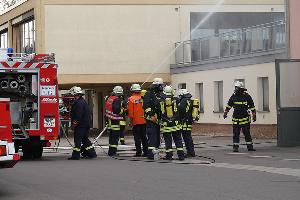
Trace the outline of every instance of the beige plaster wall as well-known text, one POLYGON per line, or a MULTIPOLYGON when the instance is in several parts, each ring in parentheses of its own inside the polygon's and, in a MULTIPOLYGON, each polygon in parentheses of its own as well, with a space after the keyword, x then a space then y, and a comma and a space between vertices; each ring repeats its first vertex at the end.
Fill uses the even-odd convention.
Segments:
POLYGON ((168 6, 161 5, 159 6, 152 5, 146 6, 125 5, 121 6, 117 5, 45 5, 45 52, 56 52, 57 61, 62 66, 59 70, 59 74, 118 74, 141 73, 151 73, 154 71, 160 73, 169 73, 169 64, 174 62, 174 55, 166 57, 173 48, 175 42, 179 40, 179 16, 172 5, 168 6))
POLYGON ((298 0, 289 0, 289 5, 290 11, 289 9, 290 15, 290 58, 296 59, 300 59, 300 17, 300 1, 298 0))
POLYGON ((223 81, 224 109, 227 104, 227 102, 234 90, 233 83, 235 79, 245 79, 245 84, 256 105, 256 108, 258 108, 258 77, 269 77, 269 100, 270 112, 259 112, 257 118, 256 124, 277 124, 276 111, 276 96, 275 63, 266 63, 257 65, 245 66, 223 69, 178 74, 172 75, 172 86, 177 89, 179 83, 187 83, 187 89, 195 96, 196 83, 204 83, 204 113, 201 115, 200 122, 205 123, 217 123, 222 124, 227 123, 231 123, 231 118, 224 120, 223 117, 223 113, 213 113, 214 107, 214 81, 223 81))

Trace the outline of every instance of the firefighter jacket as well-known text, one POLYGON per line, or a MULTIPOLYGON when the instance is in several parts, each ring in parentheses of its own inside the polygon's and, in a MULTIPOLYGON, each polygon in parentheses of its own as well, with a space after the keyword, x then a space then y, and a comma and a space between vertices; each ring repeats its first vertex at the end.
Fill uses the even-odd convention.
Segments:
POLYGON ((174 97, 172 96, 162 95, 161 102, 160 100, 161 118, 161 132, 164 133, 168 133, 180 130, 179 117, 178 104, 178 100, 174 97))
POLYGON ((155 85, 151 85, 145 95, 143 101, 144 116, 146 120, 151 120, 151 116, 156 116, 160 121, 161 115, 160 106, 161 96, 161 92, 155 85))
POLYGON ((123 97, 114 95, 112 95, 108 97, 105 104, 105 115, 107 119, 108 123, 108 129, 115 130, 120 130, 120 126, 124 126, 126 125, 125 118, 125 113, 124 102, 123 97))
POLYGON ((90 128, 91 124, 91 113, 88 105, 84 99, 85 98, 80 97, 79 99, 75 99, 71 109, 71 120, 72 124, 76 121, 78 125, 75 127, 86 128, 90 128))
POLYGON ((233 124, 242 125, 251 123, 251 118, 249 113, 249 109, 252 113, 256 113, 256 109, 253 101, 251 96, 247 93, 245 92, 241 92, 243 93, 234 93, 230 98, 226 107, 226 109, 227 113, 232 107, 234 110, 233 114, 232 119, 233 124))
POLYGON ((178 107, 179 111, 179 119, 181 126, 182 130, 192 130, 193 119, 192 114, 193 104, 193 100, 191 99, 192 95, 190 94, 186 94, 188 95, 185 95, 181 98, 180 98, 178 107))
POLYGON ((131 97, 128 98, 128 107, 127 105, 128 116, 131 120, 133 126, 136 125, 141 124, 145 124, 146 122, 144 118, 143 101, 140 93, 133 93, 131 97))

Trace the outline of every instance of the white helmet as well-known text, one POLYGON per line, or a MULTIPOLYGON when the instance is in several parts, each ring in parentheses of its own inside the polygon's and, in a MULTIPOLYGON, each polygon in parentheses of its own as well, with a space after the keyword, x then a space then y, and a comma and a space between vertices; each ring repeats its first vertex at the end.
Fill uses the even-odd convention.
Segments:
POLYGON ((234 83, 234 87, 240 88, 244 88, 244 83, 239 81, 237 81, 234 83))
POLYGON ((188 90, 186 89, 180 89, 178 93, 179 96, 181 96, 185 95, 190 94, 188 90))
POLYGON ((132 84, 131 88, 130 89, 131 91, 136 92, 140 92, 141 90, 141 86, 138 84, 132 84))
POLYGON ((163 79, 161 78, 155 78, 154 77, 153 82, 152 84, 157 85, 162 85, 163 83, 163 79))
POLYGON ((173 90, 171 86, 168 85, 164 87, 163 92, 165 95, 173 95, 173 90))
POLYGON ((72 95, 79 95, 77 94, 82 95, 85 93, 83 91, 80 87, 74 86, 69 90, 69 93, 72 95))
POLYGON ((113 93, 116 94, 123 95, 123 88, 120 86, 115 86, 113 89, 113 93))

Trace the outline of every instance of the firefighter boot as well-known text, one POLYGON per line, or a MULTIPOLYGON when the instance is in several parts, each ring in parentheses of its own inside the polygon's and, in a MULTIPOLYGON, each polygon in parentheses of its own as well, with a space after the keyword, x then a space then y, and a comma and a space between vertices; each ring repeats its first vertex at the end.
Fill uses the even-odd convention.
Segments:
POLYGON ((72 156, 67 159, 69 160, 80 160, 80 151, 73 151, 72 156))
POLYGON ((233 152, 239 152, 239 145, 233 145, 233 152))
POLYGON ((253 148, 253 144, 247 144, 247 147, 248 151, 255 151, 257 150, 253 148))
POLYGON ((173 153, 171 152, 167 152, 165 157, 164 160, 171 160, 169 161, 173 160, 172 156, 173 158, 173 153))

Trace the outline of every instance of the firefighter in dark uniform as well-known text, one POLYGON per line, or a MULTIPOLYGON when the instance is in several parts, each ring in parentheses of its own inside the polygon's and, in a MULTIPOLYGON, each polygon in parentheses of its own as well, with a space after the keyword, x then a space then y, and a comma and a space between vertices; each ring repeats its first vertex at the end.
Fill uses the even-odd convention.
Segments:
POLYGON ((160 110, 160 106, 161 96, 163 89, 163 82, 162 78, 154 78, 153 82, 150 86, 144 97, 143 107, 144 111, 144 115, 146 120, 146 131, 148 139, 148 149, 147 158, 151 160, 155 159, 154 158, 154 151, 157 151, 160 145, 160 127, 159 123, 161 115, 160 110))
POLYGON ((251 96, 245 91, 248 91, 244 88, 244 84, 241 82, 237 81, 234 85, 235 85, 235 92, 230 98, 224 112, 224 119, 227 118, 227 115, 231 108, 233 107, 234 110, 232 119, 233 125, 233 152, 238 152, 240 139, 240 133, 241 129, 242 129, 245 139, 247 146, 248 151, 254 151, 252 139, 250 132, 251 114, 250 116, 249 109, 252 113, 252 118, 254 123, 256 120, 256 111, 254 103, 251 96))
POLYGON ((173 139, 176 147, 177 153, 179 160, 184 160, 184 156, 183 145, 180 131, 179 116, 178 106, 178 102, 173 96, 173 90, 171 86, 165 86, 164 89, 161 102, 160 101, 161 113, 161 131, 163 135, 165 141, 166 155, 165 159, 168 160, 172 160, 173 155, 172 140, 173 139))
POLYGON ((75 86, 70 89, 70 94, 74 95, 75 99, 71 109, 71 120, 72 126, 74 129, 74 141, 75 145, 73 149, 72 156, 67 159, 72 160, 79 160, 80 158, 80 152, 84 158, 93 158, 97 157, 95 150, 91 142, 88 138, 88 135, 91 123, 91 114, 88 105, 82 96, 84 95, 84 94, 81 88, 75 86))
POLYGON ((125 118, 124 100, 123 95, 123 88, 120 86, 115 86, 111 95, 107 99, 105 105, 105 113, 107 121, 109 134, 109 148, 108 155, 111 156, 116 156, 117 154, 117 149, 120 136, 122 132, 123 132, 126 125, 125 118))
POLYGON ((193 157, 197 156, 195 154, 194 145, 191 133, 192 131, 192 125, 194 122, 199 120, 199 103, 198 99, 193 99, 192 101, 192 96, 187 89, 182 89, 180 90, 179 91, 179 114, 181 129, 182 138, 183 138, 187 152, 186 157, 193 157))

